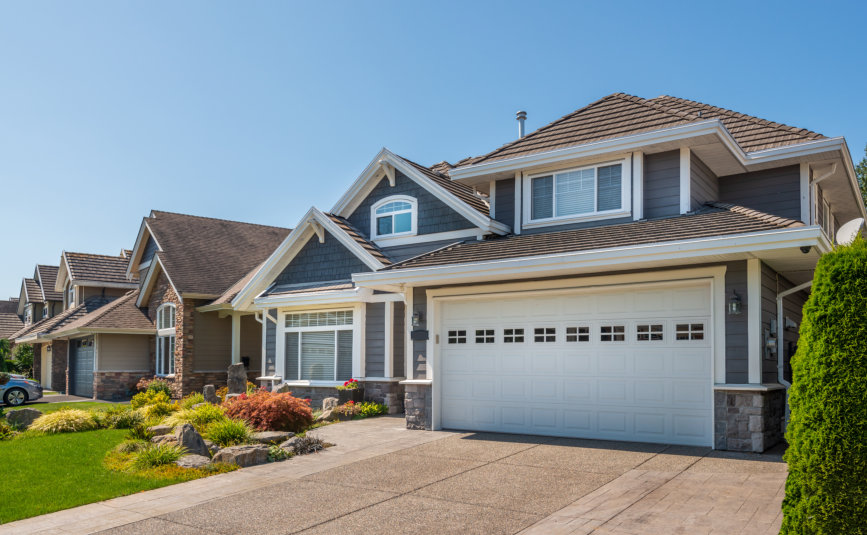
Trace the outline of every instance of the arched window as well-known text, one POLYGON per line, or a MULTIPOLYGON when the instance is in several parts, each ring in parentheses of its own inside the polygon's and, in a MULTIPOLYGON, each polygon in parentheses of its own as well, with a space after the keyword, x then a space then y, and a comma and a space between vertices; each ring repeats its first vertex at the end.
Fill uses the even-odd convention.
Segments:
POLYGON ((374 239, 395 236, 415 235, 417 231, 417 202, 415 198, 404 196, 392 196, 381 200, 372 206, 371 225, 371 235, 374 239))
POLYGON ((175 341, 176 311, 176 306, 172 303, 165 303, 158 308, 157 313, 156 368, 156 375, 172 375, 175 371, 174 359, 175 341))

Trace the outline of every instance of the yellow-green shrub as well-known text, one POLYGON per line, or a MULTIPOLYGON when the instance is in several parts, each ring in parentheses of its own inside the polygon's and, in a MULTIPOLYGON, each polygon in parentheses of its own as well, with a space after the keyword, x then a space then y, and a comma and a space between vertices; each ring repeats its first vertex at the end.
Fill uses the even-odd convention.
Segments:
POLYGON ((135 409, 159 403, 165 403, 167 404, 171 402, 170 396, 163 391, 149 390, 135 395, 131 400, 130 405, 135 409))
POLYGON ((180 400, 179 405, 184 409, 191 409, 194 405, 205 402, 203 394, 196 392, 180 400))
POLYGON ((84 410, 72 409, 64 409, 52 413, 46 414, 36 419, 27 430, 48 433, 54 433, 75 432, 92 430, 98 428, 98 424, 90 413, 84 410))
POLYGON ((163 423, 174 427, 186 423, 190 423, 200 432, 204 431, 211 423, 227 419, 222 408, 216 405, 206 404, 194 409, 180 410, 168 416, 163 423))

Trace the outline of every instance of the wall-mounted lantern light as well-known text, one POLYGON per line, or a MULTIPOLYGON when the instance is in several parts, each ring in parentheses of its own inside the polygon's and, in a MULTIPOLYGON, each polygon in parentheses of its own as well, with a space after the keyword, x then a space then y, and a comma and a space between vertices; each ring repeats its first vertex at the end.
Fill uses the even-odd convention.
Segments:
POLYGON ((412 327, 414 328, 418 328, 421 326, 423 319, 423 315, 419 312, 417 311, 412 314, 412 327))
POLYGON ((733 290, 730 298, 728 302, 728 315, 740 315, 742 312, 742 304, 740 296, 733 290))

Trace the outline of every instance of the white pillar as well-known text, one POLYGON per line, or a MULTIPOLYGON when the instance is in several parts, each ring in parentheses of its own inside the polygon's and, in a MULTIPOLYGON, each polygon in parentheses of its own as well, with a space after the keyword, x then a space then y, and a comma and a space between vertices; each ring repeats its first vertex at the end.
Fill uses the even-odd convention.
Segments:
POLYGON ((691 199, 690 186, 691 182, 690 159, 690 147, 681 147, 680 152, 680 174, 679 180, 680 186, 680 213, 684 214, 690 211, 691 207, 691 199))
POLYGON ((394 376, 393 370, 394 358, 394 336, 393 332, 394 324, 394 302, 388 301, 384 303, 384 334, 385 338, 384 343, 384 376, 390 378, 394 376))
POLYGON ((231 351, 232 364, 236 364, 241 362, 241 351, 240 347, 241 337, 241 315, 237 312, 233 312, 231 316, 232 320, 231 341, 232 342, 231 351))
POLYGON ((762 347, 761 332, 762 310, 761 287, 761 260, 753 258, 747 260, 747 309, 748 331, 748 383, 753 384, 762 384, 762 347))

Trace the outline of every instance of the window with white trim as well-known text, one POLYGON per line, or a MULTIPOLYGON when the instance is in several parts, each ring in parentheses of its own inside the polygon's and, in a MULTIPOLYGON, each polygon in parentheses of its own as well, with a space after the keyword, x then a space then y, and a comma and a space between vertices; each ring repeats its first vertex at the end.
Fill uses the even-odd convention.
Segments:
POLYGON ((636 328, 637 341, 663 341, 663 324, 639 324, 636 328))
POLYGON ((590 330, 589 326, 579 326, 575 327, 566 327, 566 342, 590 342, 590 330))
POLYGON ((71 308, 74 306, 75 298, 75 290, 74 286, 70 286, 68 289, 67 294, 67 308, 71 308))
POLYGON ((700 340, 704 340, 705 332, 705 327, 703 323, 678 323, 675 328, 676 331, 675 336, 676 341, 700 340))
POLYGON ((624 211, 623 200, 629 181, 623 177, 623 163, 612 164, 607 164, 574 169, 530 178, 530 222, 580 217, 624 211))
POLYGON ((287 314, 285 320, 284 379, 288 381, 298 380, 313 381, 346 381, 352 377, 353 331, 353 310, 348 310, 287 314))
POLYGON ((175 373, 175 361, 174 357, 175 349, 176 321, 176 307, 174 303, 165 303, 158 308, 157 312, 156 365, 156 375, 171 375, 175 373))
POLYGON ((371 209, 371 235, 374 239, 401 236, 413 235, 417 233, 417 202, 415 198, 404 196, 390 196, 374 204, 371 209))
POLYGON ((504 343, 524 343, 524 328, 510 328, 508 329, 504 329, 504 334, 503 339, 504 343))
POLYGON ((25 309, 25 324, 29 324, 32 323, 33 319, 33 314, 32 305, 28 304, 25 309))
POLYGON ((495 329, 476 329, 475 332, 475 343, 480 344, 491 344, 495 343, 495 329))

